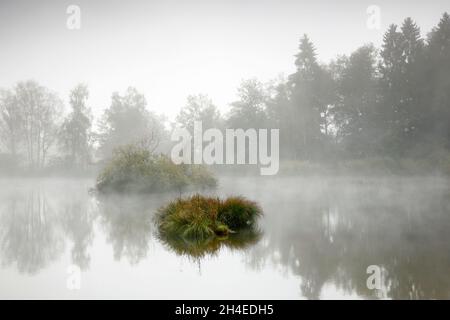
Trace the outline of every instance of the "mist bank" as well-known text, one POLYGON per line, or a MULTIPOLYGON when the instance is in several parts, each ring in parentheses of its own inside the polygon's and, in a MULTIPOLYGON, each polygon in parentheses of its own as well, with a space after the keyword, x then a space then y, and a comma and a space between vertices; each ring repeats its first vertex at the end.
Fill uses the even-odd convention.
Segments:
MULTIPOLYGON (((266 178, 274 177, 297 176, 311 177, 315 176, 344 177, 356 176, 361 177, 381 176, 385 177, 406 176, 415 176, 430 177, 435 176, 450 177, 450 159, 448 154, 438 158, 423 158, 419 159, 407 158, 374 157, 363 159, 341 159, 333 161, 324 160, 322 161, 281 160, 279 166, 279 172, 274 176, 262 176, 266 178)), ((253 176, 260 176, 260 166, 256 165, 216 165, 210 166, 210 170, 219 177, 236 176, 234 177, 253 176)))
MULTIPOLYGON (((450 16, 445 12, 436 26, 426 37, 422 36, 419 26, 409 17, 399 26, 392 24, 384 34, 382 46, 377 48, 371 44, 363 45, 348 56, 342 55, 327 63, 318 61, 314 43, 306 34, 301 38, 298 52, 295 56, 296 73, 265 83, 255 79, 243 80, 237 91, 238 99, 230 103, 228 112, 222 114, 212 100, 205 94, 190 95, 174 121, 170 121, 155 108, 149 109, 145 96, 132 87, 122 93, 114 92, 109 105, 100 119, 94 119, 89 101, 89 88, 83 84, 78 85, 70 92, 68 111, 57 93, 32 80, 21 81, 11 88, 0 90, 0 175, 59 175, 88 176, 96 174, 111 157, 114 151, 126 145, 135 145, 157 155, 169 155, 174 145, 170 137, 175 128, 182 127, 193 133, 195 121, 201 122, 204 130, 217 129, 223 132, 227 129, 279 129, 279 141, 280 173, 293 172, 356 173, 421 174, 448 173, 450 145, 450 16)), ((216 166, 217 170, 244 171, 249 165, 216 166)))
POLYGON ((105 284, 91 291, 87 288, 81 292, 85 298, 126 297, 132 293, 143 298, 153 297, 160 298, 173 293, 180 296, 232 298, 244 290, 243 298, 252 294, 267 298, 279 297, 280 292, 292 298, 304 297, 314 299, 326 296, 330 282, 333 286, 331 295, 336 298, 336 288, 342 297, 347 294, 364 298, 376 298, 379 292, 366 287, 367 265, 376 264, 386 270, 386 282, 381 291, 384 297, 403 299, 420 298, 428 299, 447 298, 450 287, 450 258, 446 253, 450 250, 449 217, 450 199, 450 180, 441 178, 385 178, 375 177, 368 179, 335 178, 262 177, 240 178, 221 178, 219 189, 212 196, 223 198, 236 193, 258 202, 264 210, 264 218, 259 221, 263 235, 236 233, 225 242, 216 239, 202 246, 194 246, 178 241, 161 241, 153 219, 158 209, 176 198, 178 194, 121 195, 90 195, 87 191, 92 185, 92 180, 47 179, 33 184, 28 180, 0 180, 0 257, 5 269, 0 269, 1 274, 11 285, 0 287, 0 295, 21 298, 29 295, 27 288, 35 288, 34 297, 48 298, 49 293, 57 298, 73 295, 64 285, 46 290, 51 275, 51 283, 57 282, 70 263, 76 265, 105 284), (187 294, 187 275, 197 276, 201 265, 202 276, 215 281, 198 281, 187 294), (293 291, 288 291, 282 284, 286 279, 292 283, 293 291), (226 293, 216 288, 227 285, 234 289, 226 293), (272 275, 261 283, 261 273, 272 275), (253 278, 255 285, 244 285, 249 278, 253 278), (164 273, 175 281, 167 281, 167 277, 160 277, 164 273), (21 286, 12 285, 23 281, 21 286))

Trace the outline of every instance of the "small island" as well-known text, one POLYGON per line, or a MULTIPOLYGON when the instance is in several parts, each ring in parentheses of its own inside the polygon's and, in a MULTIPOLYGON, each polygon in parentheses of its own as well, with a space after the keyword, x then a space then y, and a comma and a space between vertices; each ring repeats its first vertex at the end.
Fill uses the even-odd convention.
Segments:
POLYGON ((198 194, 199 190, 209 191, 217 186, 217 179, 205 166, 197 165, 176 164, 166 155, 155 155, 148 150, 132 144, 117 148, 98 176, 96 184, 96 191, 101 195, 117 197, 123 201, 121 195, 130 196, 146 196, 151 194, 179 192, 179 197, 157 210, 153 219, 160 240, 171 250, 180 255, 187 255, 198 259, 208 254, 215 254, 223 247, 234 249, 242 249, 259 241, 262 234, 257 225, 258 218, 262 216, 262 209, 257 203, 240 196, 235 196, 224 199, 198 194), (185 197, 180 196, 185 191, 195 195, 185 197))
POLYGON ((114 150, 112 158, 108 160, 103 169, 98 176, 96 184, 96 190, 101 193, 126 193, 139 194, 169 192, 176 191, 180 192, 191 189, 198 190, 215 188, 217 185, 217 180, 211 172, 204 166, 200 165, 176 164, 167 156, 163 154, 157 155, 144 148, 132 144, 120 147, 114 150))
POLYGON ((219 238, 226 237, 231 233, 237 233, 254 228, 257 220, 262 214, 262 210, 258 204, 243 197, 230 197, 224 200, 214 197, 208 197, 197 194, 187 198, 180 198, 159 209, 156 215, 156 223, 161 237, 175 237, 190 240, 204 241, 213 238, 219 238))

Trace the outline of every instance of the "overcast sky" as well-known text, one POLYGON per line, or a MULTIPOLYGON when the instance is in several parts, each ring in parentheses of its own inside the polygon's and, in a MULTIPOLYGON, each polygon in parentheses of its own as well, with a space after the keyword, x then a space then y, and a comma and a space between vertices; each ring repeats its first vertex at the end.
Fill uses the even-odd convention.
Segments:
POLYGON ((314 42, 320 60, 326 62, 340 54, 347 54, 363 44, 371 42, 380 45, 384 31, 390 23, 400 23, 407 16, 413 17, 421 28, 424 35, 437 24, 444 11, 450 12, 450 0, 398 0, 394 1, 382 0, 317 0, 311 1, 289 0, 158 0, 97 1, 89 0, 39 0, 0 0, 0 87, 10 87, 20 80, 33 79, 56 91, 66 101, 69 90, 79 82, 88 83, 91 93, 90 104, 97 116, 108 106, 112 91, 122 92, 130 85, 145 93, 150 109, 173 117, 184 104, 188 94, 207 93, 223 111, 235 98, 236 89, 242 79, 256 77, 264 81, 275 78, 281 73, 288 74, 294 71, 294 56, 298 51, 298 42, 302 34, 307 33, 314 42), (81 8, 81 30, 70 30, 66 27, 67 7, 73 3, 81 8), (381 10, 381 30, 367 29, 367 7, 377 4, 381 10))

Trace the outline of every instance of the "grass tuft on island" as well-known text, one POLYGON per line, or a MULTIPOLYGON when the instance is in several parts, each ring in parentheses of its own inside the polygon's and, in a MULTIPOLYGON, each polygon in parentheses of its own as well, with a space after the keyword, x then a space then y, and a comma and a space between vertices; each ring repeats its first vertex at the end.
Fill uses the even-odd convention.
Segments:
POLYGON ((102 193, 152 193, 176 191, 180 192, 188 188, 199 189, 208 189, 215 188, 217 184, 217 180, 213 175, 206 167, 199 165, 188 165, 182 164, 178 165, 172 162, 170 158, 164 155, 156 155, 147 150, 134 145, 126 145, 115 150, 113 155, 101 172, 97 178, 96 189, 102 193))
POLYGON ((180 198, 159 209, 156 215, 156 223, 161 237, 175 237, 191 241, 205 241, 212 238, 225 238, 231 233, 238 233, 254 227, 257 220, 262 214, 262 210, 257 203, 248 200, 243 197, 230 197, 224 200, 212 197, 207 197, 197 194, 187 198, 180 198))

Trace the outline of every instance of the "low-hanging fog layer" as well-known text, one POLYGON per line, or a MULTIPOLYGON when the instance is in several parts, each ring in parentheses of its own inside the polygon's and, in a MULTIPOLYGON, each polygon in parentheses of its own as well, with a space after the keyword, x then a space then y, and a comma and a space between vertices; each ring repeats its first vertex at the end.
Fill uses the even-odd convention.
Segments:
MULTIPOLYGON (((282 159, 314 161, 352 159, 383 158, 422 160, 432 168, 447 170, 448 150, 450 146, 449 70, 450 62, 450 16, 445 12, 426 38, 421 35, 419 27, 412 18, 407 18, 398 26, 392 23, 384 35, 381 47, 377 48, 371 44, 363 45, 348 56, 339 56, 327 64, 319 63, 313 41, 306 34, 301 37, 298 51, 293 62, 297 71, 276 81, 264 83, 255 78, 243 80, 237 91, 237 100, 231 103, 229 111, 221 114, 211 98, 202 94, 188 96, 186 104, 176 117, 176 124, 191 129, 194 121, 202 121, 204 128, 275 128, 280 130, 280 150, 282 159)), ((131 143, 138 144, 155 152, 167 152, 170 145, 169 137, 170 129, 162 113, 149 110, 145 96, 134 88, 112 94, 110 105, 99 119, 94 119, 89 102, 89 87, 83 84, 77 85, 69 94, 69 113, 64 113, 63 103, 58 94, 33 80, 24 80, 0 92, 1 169, 5 172, 29 170, 41 172, 46 170, 65 171, 72 169, 83 172, 102 159, 107 159, 115 147, 131 143)))
POLYGON ((256 1, 156 1, 104 2, 8 1, 0 3, 0 39, 5 44, 0 51, 0 266, 0 298, 306 298, 311 299, 344 298, 446 299, 450 297, 449 257, 450 198, 450 7, 447 0, 424 3, 417 1, 380 2, 374 9, 359 1, 256 1), (231 239, 216 239, 205 246, 163 240, 155 224, 155 213, 168 202, 195 192, 216 197, 240 196, 254 202, 264 212, 253 233, 231 239), (260 176, 257 165, 216 165, 198 168, 175 165, 170 157, 174 144, 170 136, 179 126, 192 132, 198 120, 204 129, 279 129, 279 166, 276 176, 260 176), (73 4, 81 10, 81 29, 72 31, 65 22, 75 11, 65 12, 73 4), (381 287, 375 290, 367 286, 368 266, 381 269, 381 287), (67 271, 80 270, 82 283, 75 291, 67 285, 67 271))

